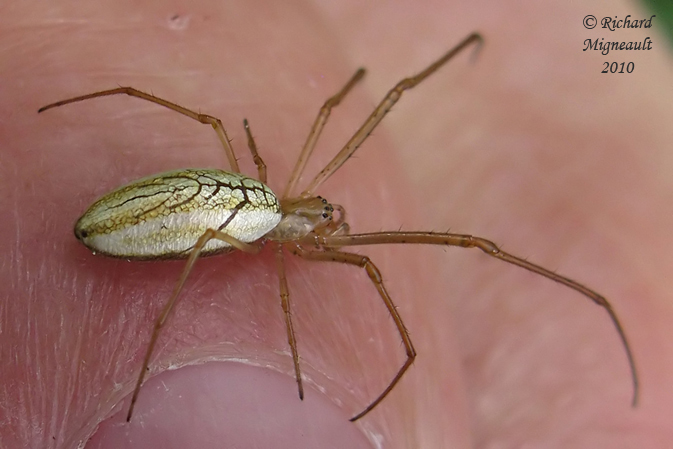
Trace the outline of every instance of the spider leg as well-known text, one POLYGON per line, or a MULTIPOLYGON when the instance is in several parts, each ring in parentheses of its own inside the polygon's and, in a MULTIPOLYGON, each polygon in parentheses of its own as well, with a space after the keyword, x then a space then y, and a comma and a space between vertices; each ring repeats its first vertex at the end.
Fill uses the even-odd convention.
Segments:
POLYGON ((378 405, 393 389, 413 362, 416 356, 416 352, 414 348, 408 332, 397 310, 384 285, 380 271, 372 261, 366 256, 345 252, 328 250, 324 251, 315 251, 307 250, 298 245, 288 246, 288 249, 293 253, 305 259, 315 261, 337 262, 356 266, 364 268, 371 281, 375 286, 395 323, 405 348, 407 359, 389 384, 379 396, 375 399, 362 411, 350 419, 350 421, 355 421, 363 417, 378 405))
POLYGON ((477 33, 472 33, 460 43, 418 74, 400 81, 394 88, 390 90, 376 108, 336 156, 318 174, 300 196, 309 196, 327 179, 333 174, 349 159, 401 97, 404 91, 415 87, 465 48, 474 43, 483 44, 483 37, 477 33))
POLYGON ((279 280, 280 288, 281 304, 285 317, 288 341, 291 349, 296 379, 298 386, 299 397, 303 401, 304 394, 297 347, 297 343, 291 317, 291 311, 289 297, 289 291, 286 277, 283 250, 282 245, 277 245, 276 254, 277 269, 279 280))
POLYGON ((160 105, 184 115, 201 123, 211 125, 214 129, 223 146, 233 172, 239 173, 240 169, 237 162, 234 151, 222 123, 220 119, 206 114, 201 114, 161 98, 143 92, 131 87, 121 87, 113 89, 106 90, 59 101, 45 106, 39 109, 38 114, 52 108, 61 106, 72 103, 99 97, 123 94, 138 98, 160 105))
POLYGON ((375 233, 356 234, 341 236, 310 236, 296 243, 301 244, 311 244, 321 247, 338 248, 349 246, 404 243, 454 246, 466 248, 478 248, 488 255, 495 258, 520 267, 570 288, 578 292, 606 310, 620 338, 626 354, 630 368, 633 386, 632 407, 637 406, 639 394, 639 380, 633 353, 620 321, 612 306, 605 297, 583 285, 569 278, 562 276, 533 263, 500 250, 494 243, 484 238, 463 234, 424 232, 377 232, 375 233))
POLYGON ((365 73, 365 69, 360 67, 342 89, 323 104, 312 126, 309 134, 284 191, 282 198, 288 198, 293 194, 293 190, 302 174, 307 162, 311 155, 315 147, 317 141, 328 119, 332 108, 338 105, 357 82, 362 79, 365 73))
POLYGON ((257 147, 251 132, 248 121, 247 119, 244 119, 244 126, 246 133, 248 141, 248 146, 252 156, 254 162, 257 167, 258 173, 258 178, 263 184, 267 184, 267 167, 262 158, 258 155, 257 147))
POLYGON ((160 333, 174 307, 186 281, 193 268, 195 263, 204 247, 210 240, 215 239, 228 243, 235 248, 245 252, 255 254, 262 250, 260 245, 245 243, 223 232, 209 228, 198 240, 191 251, 186 264, 181 274, 176 283, 172 293, 155 322, 152 334, 145 355, 142 366, 134 390, 127 416, 127 422, 130 421, 137 398, 156 343, 160 333))

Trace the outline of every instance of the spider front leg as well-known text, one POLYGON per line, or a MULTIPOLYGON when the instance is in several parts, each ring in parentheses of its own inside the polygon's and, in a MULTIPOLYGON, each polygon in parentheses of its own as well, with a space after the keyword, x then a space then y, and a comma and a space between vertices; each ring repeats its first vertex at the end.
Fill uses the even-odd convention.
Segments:
POLYGON ((308 198, 319 186, 339 169, 353 154, 368 137, 385 116, 399 100, 405 91, 413 88, 419 84, 467 47, 474 44, 479 48, 483 42, 482 36, 478 33, 472 33, 461 42, 423 70, 412 77, 406 78, 397 83, 386 95, 375 109, 337 155, 317 174, 300 196, 308 198))
POLYGON ((500 250, 494 243, 484 238, 463 234, 424 232, 378 232, 374 233, 356 234, 341 236, 325 236, 313 235, 300 240, 297 244, 316 245, 320 247, 338 248, 350 246, 381 244, 424 244, 477 248, 483 251, 487 255, 527 270, 570 288, 578 292, 606 310, 620 338, 627 357, 631 373, 633 388, 632 407, 636 406, 638 402, 639 390, 639 380, 632 350, 620 321, 611 305, 605 297, 581 284, 573 280, 555 273, 540 266, 523 259, 500 250))
POLYGON ((289 198, 293 193, 294 188, 301 176, 308 160, 313 152, 317 141, 330 115, 332 108, 338 105, 358 81, 362 79, 366 70, 360 67, 342 89, 336 94, 328 99, 321 108, 312 126, 306 141, 289 179, 283 194, 283 198, 289 198))
POLYGON ((211 125, 214 129, 223 146, 233 172, 240 173, 240 169, 237 162, 234 151, 222 123, 220 119, 209 115, 196 112, 169 101, 141 91, 131 87, 118 87, 120 88, 110 89, 59 101, 45 106, 39 109, 38 114, 49 109, 72 103, 99 97, 123 94, 138 98, 160 105, 177 112, 201 123, 211 125))
MULTIPOLYGON (((380 271, 376 266, 368 257, 352 253, 331 250, 319 251, 313 251, 305 249, 299 245, 293 245, 287 244, 287 248, 293 253, 305 259, 314 261, 335 262, 358 266, 364 268, 370 280, 375 286, 394 321, 399 333, 405 348, 407 359, 389 384, 379 396, 375 399, 362 411, 349 420, 353 422, 363 417, 378 405, 393 389, 413 362, 416 356, 416 352, 413 345, 408 332, 397 310, 384 285, 380 271)), ((328 244, 325 247, 333 246, 328 244)))
MULTIPOLYGON (((126 420, 130 421, 137 398, 156 343, 160 333, 174 307, 187 279, 193 268, 195 263, 204 247, 210 240, 215 239, 229 243, 232 247, 251 254, 257 254, 261 249, 261 245, 245 243, 223 232, 209 228, 198 240, 191 250, 186 264, 178 280, 168 301, 163 308, 159 316, 155 322, 153 330, 138 378, 135 386, 126 420)), ((233 218, 234 214, 229 218, 233 218)))

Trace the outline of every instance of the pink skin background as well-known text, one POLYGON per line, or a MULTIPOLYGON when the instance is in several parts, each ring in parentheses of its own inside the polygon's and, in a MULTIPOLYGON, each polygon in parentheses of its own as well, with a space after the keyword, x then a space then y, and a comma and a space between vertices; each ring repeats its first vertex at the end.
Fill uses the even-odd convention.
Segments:
POLYGON ((673 350, 670 270, 673 260, 671 198, 672 86, 670 50, 657 25, 647 30, 587 30, 581 25, 585 15, 650 17, 632 2, 542 2, 522 1, 393 2, 389 3, 210 1, 194 6, 181 2, 8 2, 0 8, 0 211, 0 275, 0 448, 149 447, 372 447, 401 448, 534 447, 538 448, 667 447, 672 439, 673 350), (132 179, 175 168, 228 166, 212 130, 152 104, 123 97, 100 99, 37 114, 38 108, 52 101, 127 84, 223 119, 246 174, 256 174, 245 147, 242 119, 247 116, 269 170, 269 185, 280 194, 318 108, 363 64, 370 70, 365 79, 333 113, 304 182, 330 159, 390 87, 404 76, 414 74, 476 29, 487 41, 474 64, 466 51, 415 90, 408 92, 361 149, 318 193, 346 208, 353 231, 424 230, 467 232, 490 238, 508 250, 591 286, 611 299, 633 346, 642 384, 640 407, 631 409, 631 382, 624 352, 606 312, 575 292, 467 249, 400 246, 355 249, 376 261, 418 350, 418 359, 386 401, 356 425, 347 421, 382 390, 404 360, 403 346, 383 305, 362 269, 288 259, 288 274, 307 396, 302 403, 297 397, 271 253, 251 257, 240 253, 200 260, 157 347, 150 380, 144 386, 131 424, 123 421, 151 328, 184 263, 179 261, 134 263, 94 256, 71 235, 75 220, 95 198, 132 179), (582 52, 584 39, 641 40, 651 36, 652 52, 582 52), (601 74, 605 61, 635 62, 633 74, 601 74))

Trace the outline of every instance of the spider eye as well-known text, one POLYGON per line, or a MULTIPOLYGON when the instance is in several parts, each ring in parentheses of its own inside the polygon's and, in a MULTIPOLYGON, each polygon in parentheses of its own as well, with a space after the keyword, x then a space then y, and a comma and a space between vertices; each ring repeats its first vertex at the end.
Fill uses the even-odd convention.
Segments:
POLYGON ((323 213, 322 216, 323 218, 327 218, 330 216, 326 213, 323 213))

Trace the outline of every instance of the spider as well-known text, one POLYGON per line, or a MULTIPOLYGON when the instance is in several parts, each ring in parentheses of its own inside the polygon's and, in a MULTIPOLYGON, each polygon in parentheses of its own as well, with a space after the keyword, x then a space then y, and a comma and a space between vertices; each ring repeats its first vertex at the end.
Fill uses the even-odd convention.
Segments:
POLYGON ((349 420, 356 421, 374 409, 395 387, 414 361, 417 354, 407 330, 383 282, 379 269, 367 256, 344 251, 346 247, 381 244, 424 244, 478 248, 487 255, 530 271, 573 289, 605 308, 617 331, 627 356, 633 383, 633 406, 637 405, 639 384, 633 354, 621 324, 610 303, 598 293, 570 279, 503 251, 488 239, 464 234, 428 232, 382 232, 350 234, 344 208, 313 193, 348 160, 400 98, 403 92, 418 85, 465 48, 474 45, 479 48, 484 41, 480 34, 474 32, 422 71, 397 83, 388 93, 338 154, 320 171, 300 194, 293 193, 331 112, 365 74, 361 67, 339 92, 325 102, 317 116, 283 193, 279 199, 267 186, 267 168, 259 154, 246 119, 244 125, 249 149, 258 172, 257 180, 241 174, 234 152, 222 123, 218 118, 190 110, 171 102, 129 87, 120 87, 63 100, 42 107, 38 112, 67 104, 98 97, 125 94, 161 105, 214 128, 229 161, 231 171, 212 169, 182 169, 148 177, 119 188, 97 200, 75 224, 75 237, 96 254, 132 260, 188 259, 167 302, 156 320, 135 387, 127 416, 130 421, 156 342, 198 257, 239 250, 256 255, 268 243, 275 253, 281 301, 300 399, 304 396, 296 339, 290 312, 290 301, 284 261, 285 251, 310 261, 335 262, 363 268, 393 319, 406 353, 406 359, 386 388, 361 411, 349 420))

